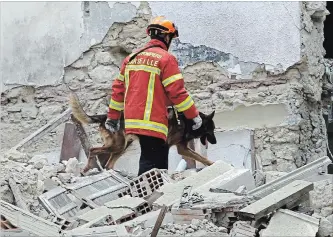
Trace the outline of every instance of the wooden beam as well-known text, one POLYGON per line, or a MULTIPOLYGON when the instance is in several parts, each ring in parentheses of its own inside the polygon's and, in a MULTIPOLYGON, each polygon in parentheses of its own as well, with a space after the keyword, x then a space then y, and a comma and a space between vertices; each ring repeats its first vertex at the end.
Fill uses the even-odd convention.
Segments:
POLYGON ((154 226, 150 237, 156 237, 161 226, 165 216, 168 209, 169 208, 165 205, 163 205, 160 212, 156 222, 154 226))

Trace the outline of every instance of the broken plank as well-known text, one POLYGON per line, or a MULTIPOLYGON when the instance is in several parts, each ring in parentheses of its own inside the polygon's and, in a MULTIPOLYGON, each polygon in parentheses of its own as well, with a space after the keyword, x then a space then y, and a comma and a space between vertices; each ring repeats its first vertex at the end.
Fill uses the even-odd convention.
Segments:
POLYGON ((20 192, 19 188, 16 183, 13 179, 14 178, 9 178, 8 182, 13 194, 17 206, 27 211, 29 211, 29 209, 24 201, 23 202, 21 191, 20 192))
POLYGON ((62 144, 61 148, 60 161, 67 160, 74 157, 78 159, 79 159, 79 155, 81 147, 81 143, 79 138, 77 134, 76 127, 74 124, 70 123, 66 123, 65 126, 64 131, 62 144))
POLYGON ((160 212, 156 222, 153 228, 151 235, 151 237, 156 237, 161 226, 165 216, 168 209, 168 206, 164 205, 163 205, 160 212))
POLYGON ((55 118, 53 119, 45 125, 43 126, 33 133, 18 143, 18 144, 11 148, 11 150, 17 150, 20 148, 24 145, 26 145, 39 138, 48 132, 52 130, 68 119, 69 119, 71 113, 71 109, 69 108, 66 110, 61 114, 55 118))
POLYGON ((294 202, 298 199, 301 199, 302 196, 312 190, 313 190, 313 183, 302 180, 295 180, 295 181, 270 194, 263 198, 242 209, 237 213, 240 218, 245 220, 252 219, 257 220, 266 215, 284 206, 294 202))

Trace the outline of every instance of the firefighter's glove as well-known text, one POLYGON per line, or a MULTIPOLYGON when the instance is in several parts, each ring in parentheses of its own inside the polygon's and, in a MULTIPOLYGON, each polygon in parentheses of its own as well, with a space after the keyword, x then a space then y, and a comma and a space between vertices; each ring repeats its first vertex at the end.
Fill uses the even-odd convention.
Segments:
POLYGON ((193 118, 194 125, 192 127, 193 130, 196 130, 200 128, 202 124, 202 120, 199 114, 197 117, 193 118))
POLYGON ((105 123, 105 125, 106 129, 107 129, 111 132, 116 132, 120 129, 120 125, 119 120, 115 120, 111 119, 108 118, 105 123))

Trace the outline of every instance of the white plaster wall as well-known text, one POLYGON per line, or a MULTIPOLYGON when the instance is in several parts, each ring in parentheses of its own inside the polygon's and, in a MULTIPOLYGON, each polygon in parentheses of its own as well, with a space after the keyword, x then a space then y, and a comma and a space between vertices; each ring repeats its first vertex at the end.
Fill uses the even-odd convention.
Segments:
POLYGON ((63 68, 78 59, 83 52, 89 49, 91 45, 98 43, 103 39, 111 25, 115 22, 128 22, 135 16, 138 4, 109 2, 89 2, 90 16, 85 18, 81 1, 75 2, 1 2, 0 14, 1 40, 1 69, 2 73, 1 82, 6 84, 41 85, 50 85, 59 81, 63 74, 63 68))
POLYGON ((214 48, 226 53, 231 53, 241 61, 263 63, 275 66, 281 64, 284 69, 298 61, 300 58, 301 39, 300 34, 300 2, 230 2, 225 1, 207 2, 190 2, 185 1, 177 2, 171 2, 167 4, 162 1, 156 1, 154 2, 149 2, 154 16, 159 15, 164 15, 170 19, 174 20, 179 29, 181 42, 186 43, 190 43, 195 46, 204 45, 214 48))
MULTIPOLYGON (((1 61, 2 83, 11 84, 23 84, 44 85, 57 83, 62 75, 64 66, 70 64, 92 45, 101 41, 112 23, 130 21, 135 15, 139 2, 132 3, 122 2, 90 2, 90 17, 85 17, 82 8, 82 2, 1 2, 1 61)), ((189 43, 194 46, 205 45, 226 53, 230 53, 241 61, 245 61, 269 64, 275 66, 280 64, 285 68, 299 60, 300 56, 300 7, 299 2, 171 2, 167 3, 158 1, 149 3, 155 16, 163 14, 175 21, 179 27, 181 43, 189 43)))

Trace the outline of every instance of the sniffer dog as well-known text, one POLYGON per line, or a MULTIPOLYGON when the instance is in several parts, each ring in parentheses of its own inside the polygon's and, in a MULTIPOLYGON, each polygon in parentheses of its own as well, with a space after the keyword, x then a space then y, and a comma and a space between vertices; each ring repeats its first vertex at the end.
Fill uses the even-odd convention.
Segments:
MULTIPOLYGON (((84 173, 93 168, 94 160, 96 155, 107 154, 108 159, 100 161, 101 166, 106 169, 113 169, 116 162, 131 144, 135 140, 139 138, 134 134, 125 134, 124 117, 123 113, 121 114, 119 131, 112 133, 105 126, 105 122, 107 118, 107 114, 97 115, 87 115, 83 109, 76 94, 71 91, 70 96, 69 103, 71 107, 73 116, 82 124, 88 124, 99 123, 99 131, 103 141, 104 145, 100 147, 95 147, 91 148, 87 164, 83 170, 84 173)), ((168 128, 167 143, 170 147, 176 144, 177 148, 178 154, 202 163, 207 166, 215 163, 202 156, 188 147, 188 142, 195 138, 200 138, 201 143, 205 146, 207 141, 212 144, 216 144, 217 142, 214 134, 215 126, 213 119, 215 111, 208 115, 200 112, 200 116, 202 119, 202 125, 199 129, 195 130, 192 129, 193 121, 185 118, 184 114, 178 114, 178 119, 176 112, 172 108, 168 110, 168 128)))

